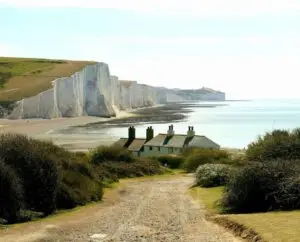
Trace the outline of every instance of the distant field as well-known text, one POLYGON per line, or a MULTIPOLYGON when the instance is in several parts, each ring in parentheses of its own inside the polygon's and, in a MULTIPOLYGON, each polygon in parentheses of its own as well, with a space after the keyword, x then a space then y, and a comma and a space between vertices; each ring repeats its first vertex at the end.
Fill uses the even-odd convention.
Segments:
POLYGON ((0 101, 9 101, 20 100, 23 98, 33 96, 52 87, 51 86, 51 82, 56 78, 69 76, 85 67, 87 65, 95 62, 81 61, 56 60, 23 58, 16 58, 0 57, 0 101))

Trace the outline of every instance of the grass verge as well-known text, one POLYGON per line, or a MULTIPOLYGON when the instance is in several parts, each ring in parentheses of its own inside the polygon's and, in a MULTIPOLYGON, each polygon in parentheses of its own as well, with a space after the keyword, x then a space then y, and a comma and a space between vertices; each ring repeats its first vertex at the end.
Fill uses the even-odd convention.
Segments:
POLYGON ((261 241, 284 242, 286 241, 293 242, 299 241, 300 235, 299 225, 300 215, 300 211, 282 212, 255 213, 253 214, 238 214, 222 215, 216 203, 221 198, 223 187, 211 188, 205 188, 195 187, 190 190, 190 193, 193 199, 204 204, 208 212, 207 216, 208 220, 215 222, 228 229, 234 232, 236 235, 241 237, 247 241, 261 241))
POLYGON ((84 68, 87 65, 95 62, 81 61, 50 60, 46 59, 22 58, 16 58, 0 57, 0 101, 10 101, 21 100, 22 98, 34 96, 41 92, 51 88, 53 80, 59 77, 67 77, 84 68))

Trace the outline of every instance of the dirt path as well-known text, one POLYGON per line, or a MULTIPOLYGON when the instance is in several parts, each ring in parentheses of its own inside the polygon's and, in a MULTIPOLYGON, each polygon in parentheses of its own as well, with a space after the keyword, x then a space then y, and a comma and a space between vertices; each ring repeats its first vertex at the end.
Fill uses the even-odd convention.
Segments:
POLYGON ((241 241, 222 228, 205 220, 204 216, 205 210, 200 206, 192 201, 188 193, 188 187, 192 184, 193 178, 188 176, 182 176, 170 179, 157 179, 142 181, 126 182, 125 187, 117 191, 118 195, 107 194, 112 197, 106 199, 103 203, 84 208, 77 212, 56 217, 52 219, 27 224, 4 231, 0 231, 0 241, 41 241, 45 242, 64 241, 88 241, 92 242, 103 241, 153 241, 157 242, 162 241, 185 241, 189 242, 196 241, 218 241, 227 242, 241 241))

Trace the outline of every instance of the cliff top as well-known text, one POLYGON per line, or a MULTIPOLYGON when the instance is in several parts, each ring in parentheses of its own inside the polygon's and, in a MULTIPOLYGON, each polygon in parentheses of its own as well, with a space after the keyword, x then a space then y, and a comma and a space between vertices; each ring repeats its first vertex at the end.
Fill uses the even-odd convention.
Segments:
POLYGON ((137 81, 122 80, 120 80, 120 84, 125 87, 128 88, 133 84, 137 84, 137 81))
POLYGON ((52 87, 52 81, 60 77, 67 77, 87 66, 96 62, 86 61, 53 60, 47 59, 25 58, 20 58, 0 57, 0 101, 7 101, 20 100, 26 97, 33 96, 52 87))

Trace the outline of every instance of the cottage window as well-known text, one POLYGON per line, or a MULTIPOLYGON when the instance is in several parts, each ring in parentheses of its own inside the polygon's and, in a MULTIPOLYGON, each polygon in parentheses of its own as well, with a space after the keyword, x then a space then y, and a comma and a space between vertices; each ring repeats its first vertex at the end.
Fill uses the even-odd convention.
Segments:
POLYGON ((173 148, 168 148, 168 152, 171 153, 173 153, 173 148))
POLYGON ((153 147, 151 146, 149 146, 149 150, 152 151, 153 149, 153 147))
POLYGON ((159 152, 161 150, 159 146, 158 149, 159 152))

